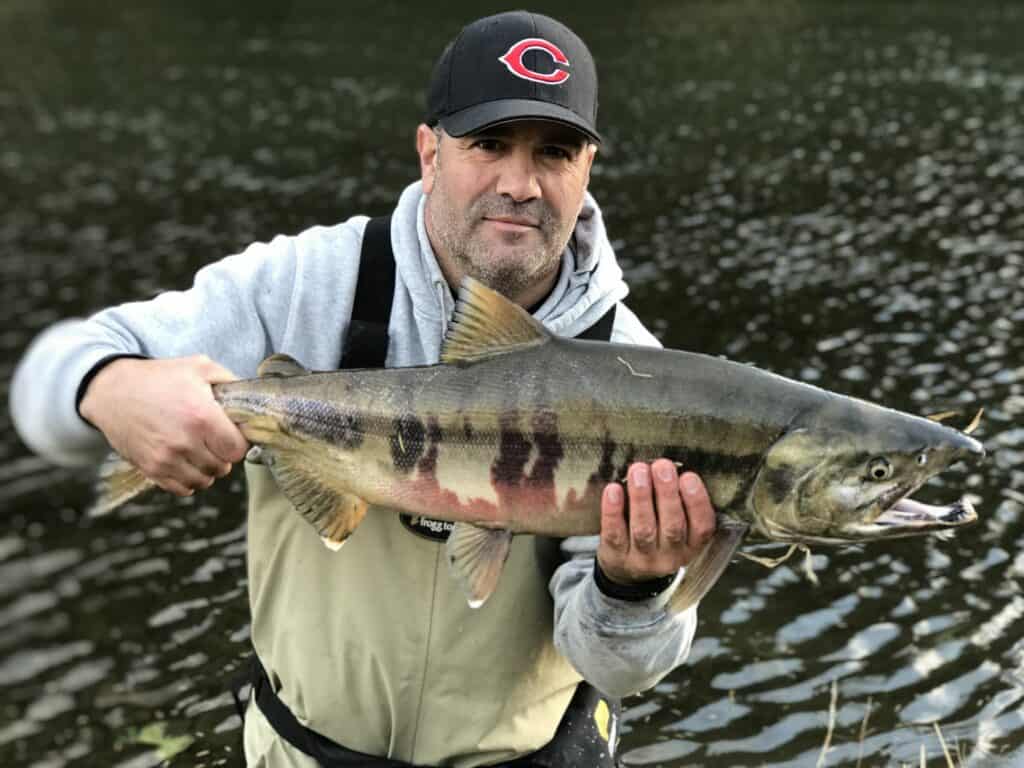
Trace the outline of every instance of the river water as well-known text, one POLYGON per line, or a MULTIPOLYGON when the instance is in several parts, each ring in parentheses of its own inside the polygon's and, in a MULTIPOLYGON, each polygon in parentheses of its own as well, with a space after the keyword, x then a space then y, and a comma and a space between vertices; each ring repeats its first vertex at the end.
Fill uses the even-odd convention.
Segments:
MULTIPOLYGON (((934 723, 962 765, 1024 766, 1024 520, 1024 342, 1017 330, 1024 319, 1024 8, 993 3, 727 2, 588 3, 584 12, 563 2, 545 6, 589 40, 602 76, 600 127, 606 138, 591 180, 633 290, 629 303, 668 345, 721 355, 915 413, 986 410, 977 434, 991 454, 979 471, 952 471, 923 491, 933 501, 969 492, 982 520, 950 541, 911 540, 815 551, 816 588, 790 563, 771 571, 745 560, 736 561, 701 606, 698 638, 689 662, 651 692, 629 700, 622 747, 628 766, 815 766, 834 720, 825 765, 946 764, 934 723)), ((175 3, 6 0, 0 14, 0 394, 31 335, 56 319, 186 284, 197 267, 260 239, 361 213, 384 213, 417 172, 412 138, 432 60, 462 22, 495 8, 474 2, 418 7, 388 2, 180 0, 175 3)), ((239 766, 239 725, 225 688, 248 639, 241 482, 237 477, 193 501, 154 500, 133 512, 94 521, 82 513, 90 497, 90 473, 47 467, 17 440, 5 410, 0 422, 0 766, 239 766)))

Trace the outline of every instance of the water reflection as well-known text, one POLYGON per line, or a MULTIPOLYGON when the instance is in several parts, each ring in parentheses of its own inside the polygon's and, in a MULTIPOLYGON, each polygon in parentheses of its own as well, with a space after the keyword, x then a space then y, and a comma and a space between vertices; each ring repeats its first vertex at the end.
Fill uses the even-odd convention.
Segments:
MULTIPOLYGON (((992 454, 981 473, 952 472, 922 495, 946 500, 966 486, 982 512, 982 523, 951 541, 894 542, 815 552, 816 588, 788 563, 772 571, 738 560, 706 600, 691 662, 646 696, 629 701, 624 740, 627 765, 815 766, 824 740, 832 681, 839 681, 835 729, 826 765, 919 763, 922 745, 932 765, 945 764, 932 722, 963 749, 965 765, 1017 765, 1024 759, 1022 558, 1024 359, 1018 327, 1024 318, 1024 227, 1021 10, 1011 5, 785 3, 647 4, 625 16, 619 4, 553 7, 591 41, 603 74, 602 115, 607 140, 591 180, 635 291, 630 302, 669 344, 750 361, 781 373, 920 413, 986 408, 978 433, 992 454)), ((0 394, 5 398, 14 362, 33 333, 60 317, 184 284, 199 265, 257 239, 388 207, 416 169, 410 141, 432 55, 477 5, 414 11, 401 4, 225 3, 136 4, 126 9, 51 1, 0 8, 0 293, 0 394)), ((2 410, 0 450, 0 624, 0 764, 31 766, 238 765, 239 732, 225 684, 245 652, 248 635, 241 484, 238 478, 192 502, 155 501, 102 520, 83 517, 89 474, 49 468, 19 445, 2 410)))

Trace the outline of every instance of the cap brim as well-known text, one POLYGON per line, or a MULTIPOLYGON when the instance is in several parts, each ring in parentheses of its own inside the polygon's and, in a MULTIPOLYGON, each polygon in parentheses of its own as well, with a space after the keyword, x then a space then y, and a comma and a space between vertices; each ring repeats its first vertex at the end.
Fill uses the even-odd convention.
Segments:
POLYGON ((578 115, 570 110, 555 104, 527 99, 506 99, 487 102, 469 107, 458 112, 440 118, 439 122, 449 135, 459 137, 499 124, 520 120, 544 120, 563 124, 578 130, 597 143, 601 142, 600 134, 578 115))

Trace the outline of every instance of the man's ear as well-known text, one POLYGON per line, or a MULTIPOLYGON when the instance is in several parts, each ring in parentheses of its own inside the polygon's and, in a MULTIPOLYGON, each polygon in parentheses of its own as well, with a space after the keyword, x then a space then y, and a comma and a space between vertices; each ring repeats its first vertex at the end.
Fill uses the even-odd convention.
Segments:
POLYGON ((425 124, 420 124, 417 129, 416 140, 416 145, 420 163, 422 184, 424 194, 429 194, 432 190, 436 173, 436 158, 438 150, 438 137, 434 130, 425 124))
POLYGON ((597 150, 597 145, 589 141, 584 147, 582 151, 583 155, 583 191, 580 195, 578 208, 576 214, 578 217, 582 210, 585 200, 585 193, 589 186, 590 173, 597 150))
POLYGON ((584 188, 587 188, 589 184, 591 167, 595 158, 598 147, 595 143, 588 142, 583 151, 585 155, 585 183, 584 188))

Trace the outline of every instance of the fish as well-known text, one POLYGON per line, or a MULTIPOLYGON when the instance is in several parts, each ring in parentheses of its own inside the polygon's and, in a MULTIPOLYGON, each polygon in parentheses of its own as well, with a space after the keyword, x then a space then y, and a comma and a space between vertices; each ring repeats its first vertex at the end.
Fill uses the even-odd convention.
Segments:
MULTIPOLYGON (((214 396, 272 474, 281 492, 329 547, 337 550, 352 536, 371 507, 455 523, 446 545, 449 564, 473 607, 481 606, 496 587, 514 534, 562 537, 599 534, 601 491, 609 482, 622 482, 631 463, 664 457, 702 477, 716 511, 717 528, 709 542, 689 566, 666 608, 677 613, 696 603, 712 588, 745 540, 836 545, 952 531, 976 521, 978 514, 966 496, 946 505, 929 505, 909 498, 926 482, 959 461, 978 463, 986 453, 981 442, 945 424, 796 381, 744 363, 692 352, 557 337, 516 304, 472 278, 463 279, 438 365, 311 372, 286 355, 274 354, 260 365, 258 378, 212 385, 214 396)), ((155 485, 124 460, 115 460, 102 475, 96 513, 111 510, 155 485)))

